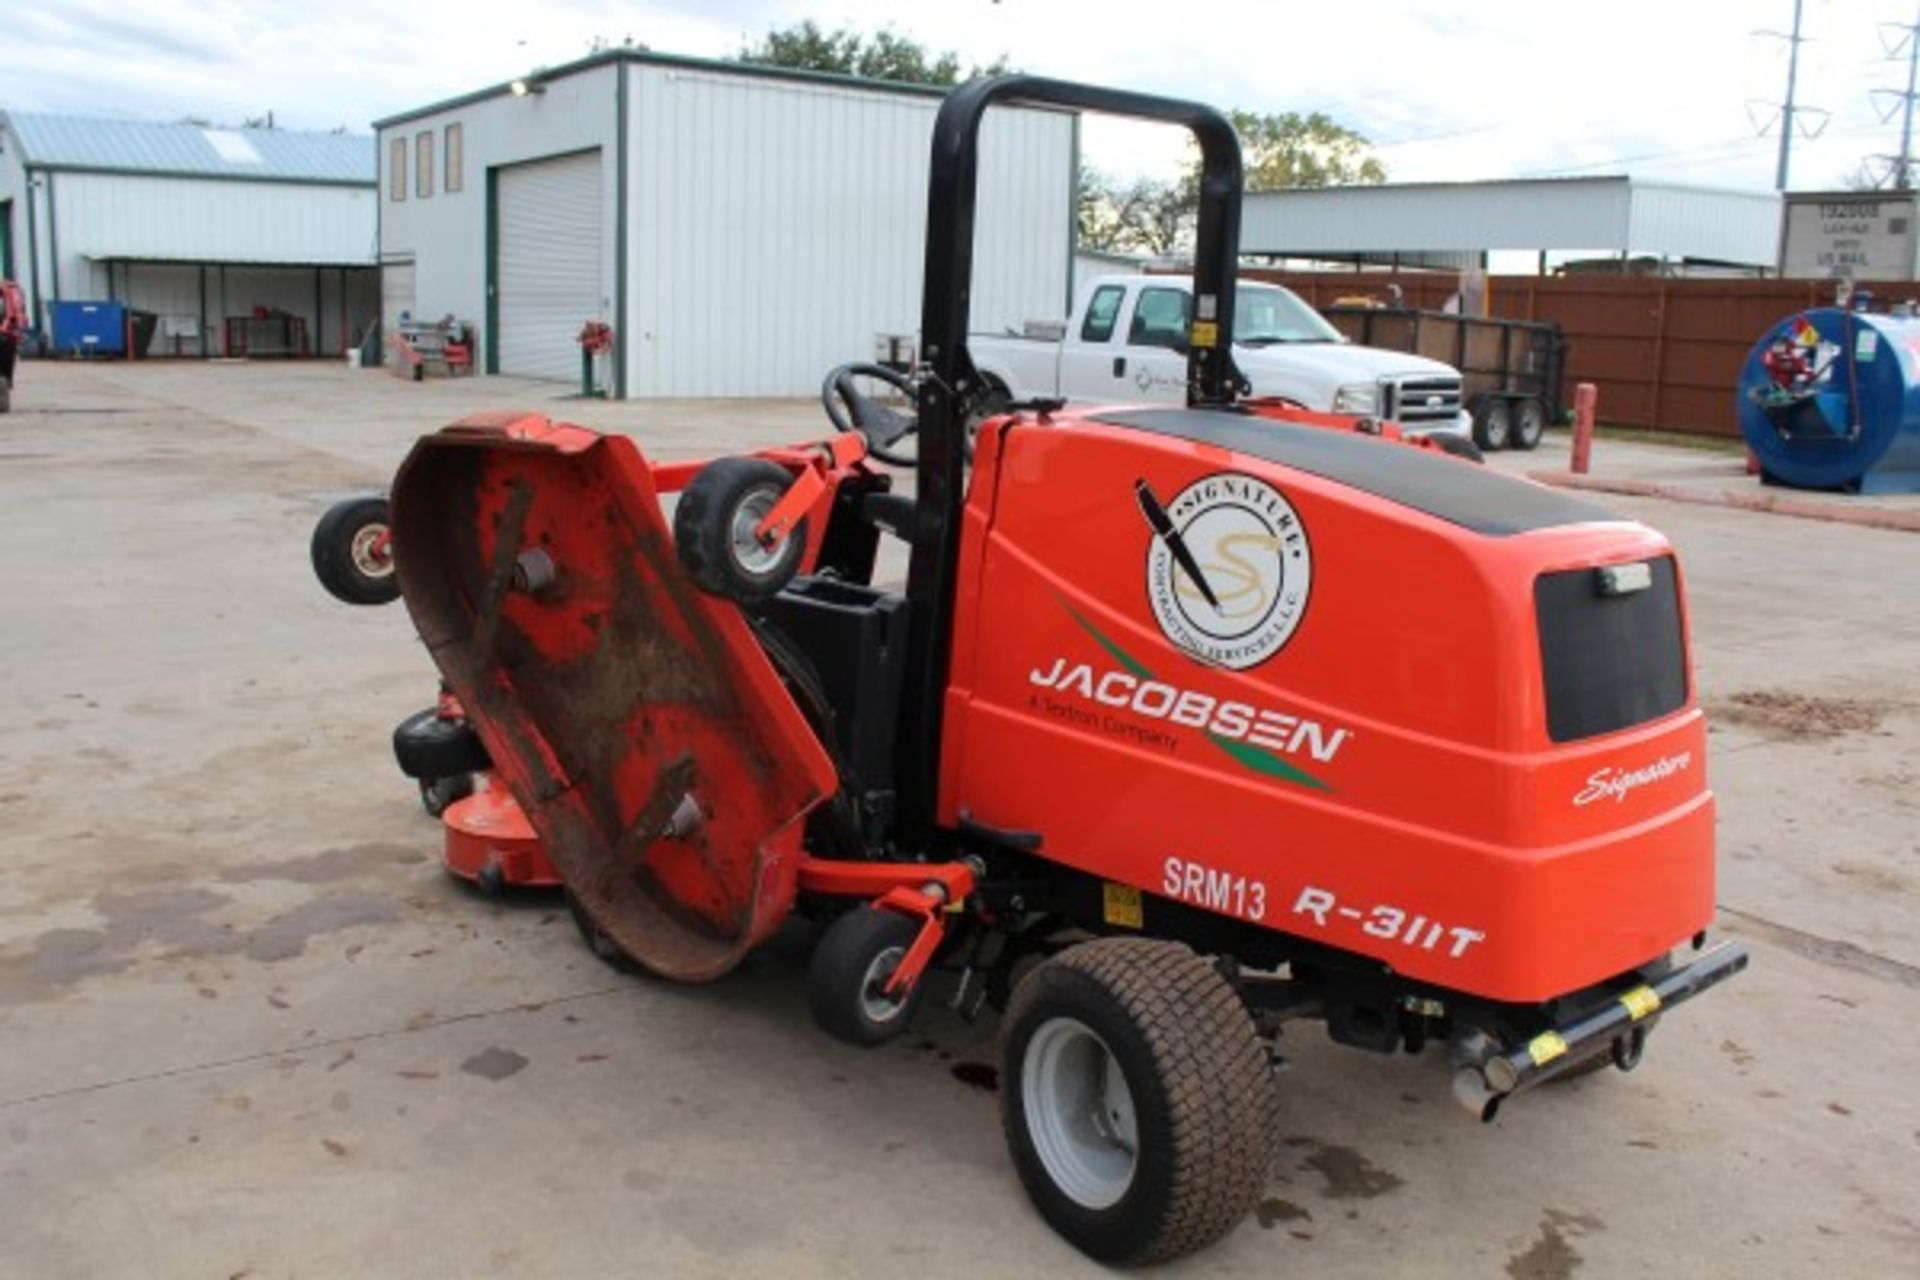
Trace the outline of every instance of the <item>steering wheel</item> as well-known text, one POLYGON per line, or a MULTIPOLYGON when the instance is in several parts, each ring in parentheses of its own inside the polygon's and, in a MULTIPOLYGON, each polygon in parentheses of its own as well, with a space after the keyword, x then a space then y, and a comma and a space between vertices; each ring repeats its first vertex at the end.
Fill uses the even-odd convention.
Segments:
POLYGON ((907 375, 877 364, 859 362, 840 365, 829 372, 822 386, 821 399, 826 415, 837 431, 865 435, 870 455, 894 466, 911 467, 917 463, 912 455, 895 452, 890 447, 918 431, 917 416, 903 414, 878 403, 861 392, 856 381, 862 377, 881 382, 901 392, 911 402, 917 400, 917 390, 907 375))

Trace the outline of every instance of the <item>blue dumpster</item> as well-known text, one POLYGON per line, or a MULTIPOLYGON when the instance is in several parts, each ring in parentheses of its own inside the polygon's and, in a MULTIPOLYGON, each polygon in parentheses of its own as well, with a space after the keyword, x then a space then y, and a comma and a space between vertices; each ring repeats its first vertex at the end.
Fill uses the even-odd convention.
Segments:
POLYGON ((1920 319, 1822 307, 1787 318, 1763 336, 1747 358, 1739 383, 1738 412, 1742 431, 1767 480, 1795 487, 1867 493, 1920 492, 1920 319))
POLYGON ((89 357, 100 356, 124 357, 127 353, 127 308, 122 304, 109 301, 58 301, 51 304, 53 349, 56 355, 89 357))

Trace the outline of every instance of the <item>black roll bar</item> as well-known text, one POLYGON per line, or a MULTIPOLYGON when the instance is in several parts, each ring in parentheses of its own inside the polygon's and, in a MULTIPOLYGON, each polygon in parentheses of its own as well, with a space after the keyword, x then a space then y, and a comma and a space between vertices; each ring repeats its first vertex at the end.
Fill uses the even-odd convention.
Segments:
POLYGON ((1241 382, 1231 356, 1243 167, 1236 132, 1224 115, 1201 104, 1032 76, 1017 75, 972 81, 948 94, 933 125, 920 353, 927 372, 918 395, 919 443, 915 526, 909 576, 910 632, 899 724, 899 833, 904 848, 927 850, 936 837, 942 714, 949 664, 965 476, 965 414, 980 380, 966 348, 972 283, 979 128, 989 105, 1012 104, 1063 107, 1186 126, 1200 145, 1202 164, 1193 282, 1194 306, 1188 357, 1188 403, 1197 406, 1229 406, 1241 382))

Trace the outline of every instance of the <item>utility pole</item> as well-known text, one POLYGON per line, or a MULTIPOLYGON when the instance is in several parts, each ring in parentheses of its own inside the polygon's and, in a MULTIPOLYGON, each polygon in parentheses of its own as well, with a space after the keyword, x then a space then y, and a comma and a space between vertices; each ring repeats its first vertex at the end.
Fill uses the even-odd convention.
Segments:
POLYGON ((1791 142, 1793 134, 1796 102, 1797 66, 1800 46, 1803 41, 1802 32, 1803 0, 1794 0, 1794 18, 1789 44, 1789 63, 1786 93, 1782 108, 1781 131, 1776 180, 1776 189, 1784 192, 1788 186, 1791 142))
POLYGON ((1909 65, 1905 92, 1882 89, 1871 91, 1872 99, 1893 98, 1897 102, 1880 115, 1883 121, 1890 121, 1896 110, 1902 116, 1900 149, 1897 156, 1872 158, 1888 162, 1895 187, 1902 190, 1912 190, 1915 168, 1913 149, 1914 110, 1920 84, 1920 11, 1912 24, 1882 23, 1882 41, 1890 60, 1905 54, 1909 65), (1897 40, 1889 42, 1885 34, 1891 30, 1901 33, 1897 40))
POLYGON ((1802 34, 1803 0, 1794 0, 1794 14, 1791 33, 1763 30, 1753 34, 1787 41, 1789 48, 1789 63, 1785 99, 1779 105, 1780 139, 1775 189, 1782 191, 1787 189, 1789 178, 1791 146, 1796 127, 1795 118, 1797 114, 1818 114, 1823 117, 1819 128, 1806 136, 1813 137, 1824 128, 1828 113, 1818 108, 1802 107, 1797 104, 1797 66, 1800 47, 1807 40, 1802 34))

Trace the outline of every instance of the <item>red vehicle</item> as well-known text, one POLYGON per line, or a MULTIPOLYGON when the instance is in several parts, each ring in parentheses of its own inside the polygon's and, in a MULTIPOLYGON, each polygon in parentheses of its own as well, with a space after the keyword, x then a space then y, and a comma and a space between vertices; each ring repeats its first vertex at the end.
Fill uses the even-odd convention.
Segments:
POLYGON ((1107 1262, 1157 1261, 1200 1248, 1232 1228, 1259 1197, 1285 1114, 1272 1073, 1283 1026, 1318 1021, 1337 1042, 1381 1054, 1445 1044, 1456 1095, 1479 1117, 1543 1081, 1639 1061, 1654 1021, 1747 963, 1738 946, 1704 947, 1714 908, 1714 825, 1677 558, 1664 537, 1588 503, 1348 421, 1238 399, 1231 345, 1241 166, 1232 126, 1207 107, 1026 77, 964 85, 947 98, 934 129, 920 374, 909 419, 862 395, 850 368, 829 378, 828 411, 844 433, 823 446, 690 466, 651 464, 632 441, 522 415, 469 420, 422 439, 394 480, 391 549, 402 599, 490 761, 601 944, 670 979, 715 979, 796 911, 820 923, 808 994, 825 1029, 862 1045, 899 1033, 935 968, 965 1009, 981 994, 1002 1006, 1001 1101, 1013 1160, 1038 1211, 1076 1246, 1107 1262), (978 128, 988 104, 1012 99, 1187 125, 1204 156, 1186 408, 1019 406, 966 432, 978 379, 966 352, 978 128), (880 536, 912 543, 904 593, 871 581, 880 536), (893 493, 885 471, 917 433, 914 496, 893 493), (660 499, 683 488, 670 530, 660 499))
POLYGON ((9 412, 11 407, 11 393, 19 350, 28 326, 28 312, 23 291, 11 280, 0 279, 0 413, 9 412))

